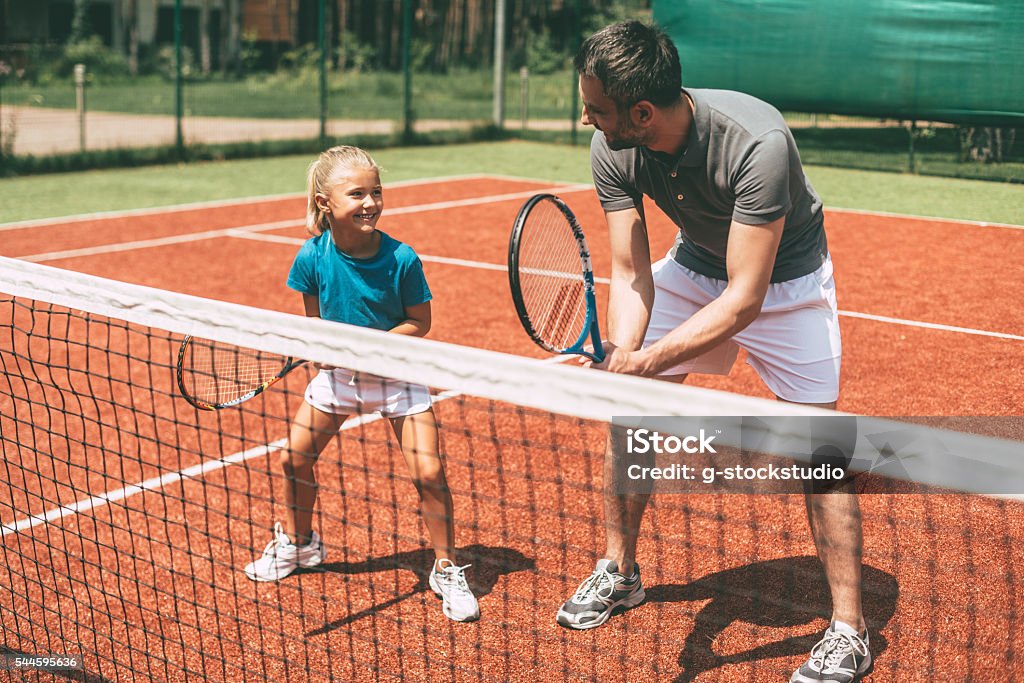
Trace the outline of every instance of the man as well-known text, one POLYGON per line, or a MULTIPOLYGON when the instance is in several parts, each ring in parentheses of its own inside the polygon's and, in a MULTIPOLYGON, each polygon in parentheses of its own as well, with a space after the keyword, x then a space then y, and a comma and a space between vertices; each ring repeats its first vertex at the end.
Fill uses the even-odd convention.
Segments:
MULTIPOLYGON (((656 27, 633 21, 608 26, 585 41, 575 59, 583 105, 582 124, 596 127, 591 148, 592 175, 607 219, 612 255, 607 356, 600 369, 683 382, 689 372, 728 374, 740 346, 747 349, 750 363, 780 400, 834 409, 837 400, 841 351, 834 285, 823 225, 822 204, 804 174, 793 137, 778 111, 756 98, 732 91, 682 89, 679 56, 669 37, 656 27), (671 254, 651 267, 642 196, 647 195, 681 230, 671 254)), ((862 536, 859 506, 855 495, 808 493, 806 499, 810 527, 833 597, 831 627, 790 681, 851 683, 872 667, 860 598, 862 536)), ((602 625, 617 607, 633 607, 645 598, 635 555, 639 528, 649 495, 605 493, 607 551, 593 573, 557 613, 559 624, 580 629, 602 625)), ((604 477, 610 482, 614 458, 610 439, 604 477)))

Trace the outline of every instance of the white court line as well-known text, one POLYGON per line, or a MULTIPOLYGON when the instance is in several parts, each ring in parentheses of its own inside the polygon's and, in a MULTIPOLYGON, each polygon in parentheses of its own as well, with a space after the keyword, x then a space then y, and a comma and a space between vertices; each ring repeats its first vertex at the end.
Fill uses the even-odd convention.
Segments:
MULTIPOLYGON (((911 214, 839 207, 824 206, 826 212, 867 215, 883 217, 904 218, 923 221, 961 224, 979 227, 992 227, 1024 230, 1024 225, 955 218, 949 218, 930 216, 922 216, 911 214)), ((501 180, 526 182, 530 181, 539 182, 535 179, 512 175, 492 174, 487 174, 487 177, 501 180)))
POLYGON ((135 217, 166 213, 175 213, 208 208, 219 208, 262 201, 273 201, 303 197, 305 193, 288 193, 257 197, 216 200, 174 205, 136 209, 116 210, 27 220, 0 224, 0 231, 5 231, 37 227, 43 227, 95 220, 130 217, 135 217))
MULTIPOLYGON (((172 472, 95 496, 78 500, 70 505, 57 507, 40 514, 18 520, 10 524, 0 525, 2 532, 1 538, 70 516, 109 504, 149 490, 158 490, 183 480, 197 480, 204 475, 281 450, 287 442, 286 437, 217 459, 204 462, 178 471, 172 472)), ((345 431, 383 419, 379 413, 362 415, 346 421, 338 431, 345 431)), ((461 392, 447 391, 434 396, 434 403, 461 396, 461 392)), ((541 364, 565 362, 575 356, 556 356, 537 361, 541 364)))
MULTIPOLYGON (((133 217, 165 213, 176 213, 200 209, 229 207, 261 202, 304 198, 304 191, 279 194, 203 201, 199 202, 135 209, 115 210, 29 220, 0 224, 0 231, 46 226, 111 218, 133 217)), ((431 184, 438 182, 485 178, 489 177, 482 174, 467 174, 440 177, 415 179, 385 184, 385 189, 431 184)))
MULTIPOLYGON (((103 254, 174 245, 184 243, 229 236, 239 228, 220 229, 167 237, 116 243, 101 246, 50 252, 19 257, 20 261, 39 262, 103 254)), ((255 232, 279 229, 304 225, 304 221, 286 220, 247 227, 246 229, 255 232)))
MULTIPOLYGON (((283 448, 287 441, 285 437, 266 444, 232 454, 223 458, 207 461, 176 472, 169 473, 99 495, 77 501, 73 504, 52 509, 42 514, 29 517, 8 525, 2 525, 3 537, 43 524, 127 498, 132 495, 149 490, 158 490, 182 480, 195 480, 206 474, 265 455, 269 455, 283 448)), ((345 431, 382 419, 379 414, 367 414, 345 422, 339 431, 345 431)), ((449 398, 452 396, 441 393, 438 397, 449 398)))
MULTIPOLYGON (((240 231, 264 231, 305 225, 303 220, 288 220, 250 226, 243 226, 158 238, 75 249, 41 253, 19 257, 22 261, 41 262, 62 259, 89 256, 147 248, 173 245, 228 236, 240 231)), ((386 210, 387 215, 398 215, 439 210, 478 205, 531 197, 535 194, 545 192, 558 192, 563 194, 594 189, 589 185, 551 187, 496 195, 407 206, 386 210)))
POLYGON ((839 310, 839 315, 847 317, 869 320, 878 322, 889 323, 921 328, 983 336, 1018 341, 1024 341, 1024 336, 976 329, 959 327, 941 324, 918 321, 912 321, 851 311, 839 310))
MULTIPOLYGON (((896 318, 843 310, 838 310, 840 316, 911 327, 930 329, 1018 341, 1024 341, 1024 336, 955 326, 896 318)), ((420 254, 420 260, 426 263, 433 263, 493 271, 507 272, 507 265, 420 254)), ((293 245, 301 244, 304 240, 290 237, 274 235, 248 234, 243 230, 238 230, 230 236, 244 239, 293 245)), ((595 283, 605 285, 610 284, 610 278, 595 277, 595 283)))
MULTIPOLYGON (((99 495, 77 501, 73 504, 52 509, 44 513, 23 519, 9 525, 2 525, 3 537, 46 523, 61 519, 66 516, 86 511, 109 504, 148 490, 158 490, 182 480, 195 480, 206 474, 265 455, 269 455, 283 448, 287 441, 285 437, 266 444, 232 454, 223 458, 207 461, 176 472, 169 473, 99 495)), ((368 414, 345 422, 339 431, 344 431, 382 419, 379 414, 368 414)), ((439 397, 448 398, 452 397, 441 393, 439 397)))
MULTIPOLYGON (((136 209, 119 210, 36 219, 0 224, 0 231, 37 227, 110 218, 131 217, 167 213, 173 213, 206 208, 217 208, 241 205, 264 201, 272 201, 304 197, 305 193, 285 193, 280 194, 218 200, 136 209)), ((910 219, 923 221, 969 225, 977 227, 991 227, 1024 230, 1024 225, 982 221, 958 218, 950 218, 825 206, 827 212, 910 219)), ((461 174, 408 180, 385 184, 385 189, 426 185, 456 180, 488 179, 515 182, 557 182, 519 176, 485 173, 481 174, 461 174)), ((564 187, 574 186, 567 182, 564 187)), ((555 193, 560 190, 547 190, 555 193)))
POLYGON ((825 213, 843 213, 853 215, 863 215, 907 219, 930 222, 945 223, 968 225, 975 227, 989 227, 1019 230, 1024 230, 1024 225, 950 218, 923 216, 890 212, 834 207, 825 207, 825 213))
POLYGON ((224 468, 229 465, 244 462, 250 459, 275 452, 285 445, 287 439, 283 438, 267 444, 233 454, 221 459, 211 460, 173 473, 169 473, 99 495, 77 501, 73 504, 52 509, 41 514, 19 520, 2 526, 2 537, 19 532, 75 514, 107 505, 143 491, 161 489, 184 479, 194 479, 204 474, 224 468))
MULTIPOLYGON (((278 194, 216 200, 138 209, 115 210, 27 220, 0 224, 0 231, 37 227, 43 227, 62 224, 111 218, 133 217, 166 213, 175 213, 200 209, 230 207, 262 202, 302 198, 306 196, 304 192, 278 194)), ((385 189, 421 186, 460 180, 501 180, 523 182, 550 183, 559 187, 569 187, 573 184, 532 179, 496 176, 485 174, 460 174, 456 175, 414 179, 383 184, 385 189)))

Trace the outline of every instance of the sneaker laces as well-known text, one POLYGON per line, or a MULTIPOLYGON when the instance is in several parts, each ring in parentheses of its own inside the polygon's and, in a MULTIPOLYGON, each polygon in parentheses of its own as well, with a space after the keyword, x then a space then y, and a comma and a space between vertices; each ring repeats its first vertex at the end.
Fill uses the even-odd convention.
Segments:
POLYGON ((274 527, 272 540, 268 543, 263 552, 263 556, 274 556, 278 547, 287 544, 284 539, 288 537, 284 534, 282 525, 280 523, 276 523, 274 527))
POLYGON ((613 595, 615 582, 611 574, 605 568, 597 569, 586 579, 579 586, 572 600, 580 604, 584 604, 595 600, 605 601, 613 595))
POLYGON ((440 567, 440 572, 434 572, 440 574, 440 579, 447 584, 465 592, 471 592, 464 571, 473 565, 469 564, 462 566, 458 566, 451 562, 448 566, 440 567))
POLYGON ((826 672, 834 672, 846 657, 851 654, 863 657, 868 655, 868 649, 866 643, 859 635, 845 633, 829 630, 822 639, 813 649, 810 657, 812 661, 818 664, 819 671, 826 672))

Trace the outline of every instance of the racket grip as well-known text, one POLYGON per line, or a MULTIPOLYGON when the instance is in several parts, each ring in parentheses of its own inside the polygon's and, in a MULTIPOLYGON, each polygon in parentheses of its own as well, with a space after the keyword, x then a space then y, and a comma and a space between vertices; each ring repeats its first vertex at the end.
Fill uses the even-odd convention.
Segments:
POLYGON ((602 363, 605 359, 606 356, 598 327, 596 323, 591 327, 591 339, 593 350, 592 352, 585 354, 596 363, 602 363))

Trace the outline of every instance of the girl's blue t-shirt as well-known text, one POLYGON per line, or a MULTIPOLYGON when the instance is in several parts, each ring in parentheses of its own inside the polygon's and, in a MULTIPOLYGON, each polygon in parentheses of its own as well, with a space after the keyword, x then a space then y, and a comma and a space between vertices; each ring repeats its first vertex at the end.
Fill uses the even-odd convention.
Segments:
POLYGON ((307 239, 296 256, 287 279, 287 286, 304 294, 318 296, 321 318, 328 320, 381 330, 390 330, 406 319, 405 309, 431 300, 432 296, 425 278, 421 261, 412 248, 380 231, 380 247, 375 256, 365 259, 353 258, 336 248, 329 230, 319 236, 307 239))

